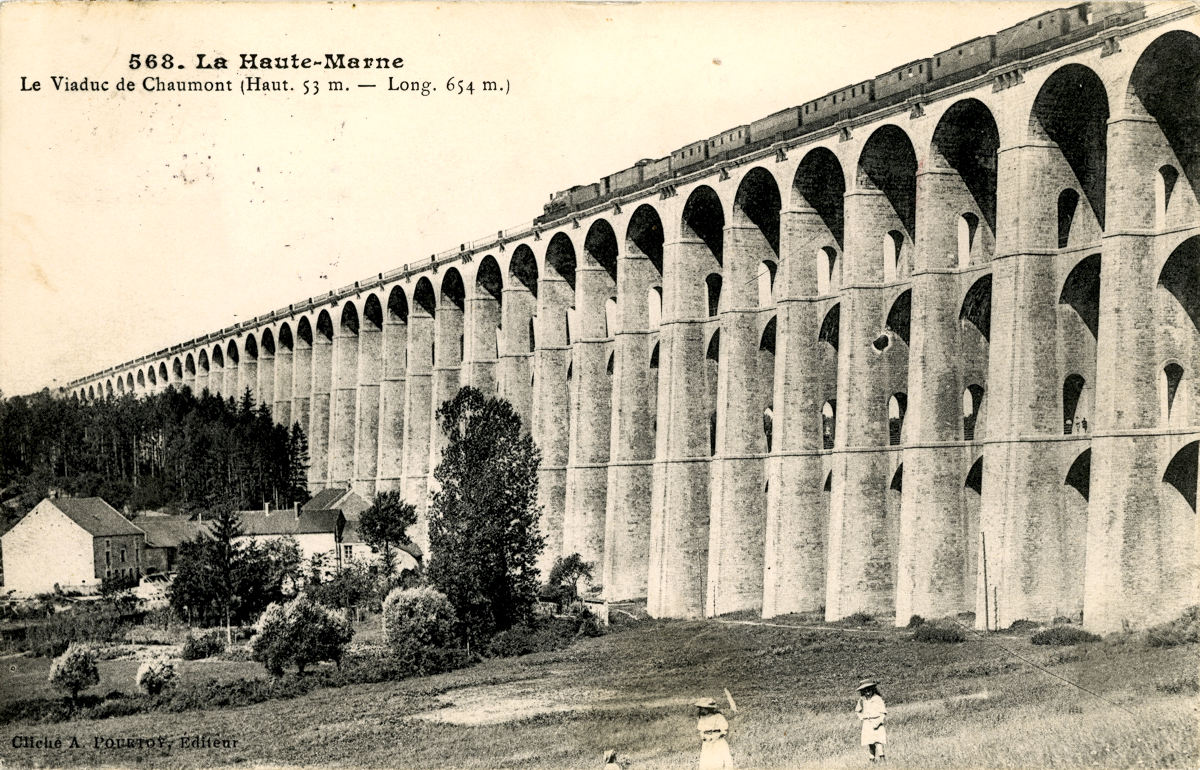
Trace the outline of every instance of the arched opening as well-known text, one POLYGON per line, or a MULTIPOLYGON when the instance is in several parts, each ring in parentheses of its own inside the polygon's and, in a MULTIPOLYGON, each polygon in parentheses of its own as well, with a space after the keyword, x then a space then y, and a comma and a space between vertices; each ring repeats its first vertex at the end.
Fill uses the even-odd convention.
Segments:
POLYGON ((634 212, 630 220, 626 236, 626 250, 630 257, 646 257, 650 262, 660 277, 663 270, 663 255, 664 233, 661 220, 656 209, 647 204, 642 204, 634 212))
POLYGON ((840 265, 838 259, 838 253, 832 246, 826 246, 817 249, 816 255, 817 267, 818 295, 828 295, 835 294, 840 288, 840 265))
POLYGON ((1198 465, 1200 465, 1200 442, 1194 441, 1185 445, 1173 456, 1166 469, 1162 481, 1176 490, 1193 512, 1197 512, 1197 485, 1198 465))
POLYGON ((1068 248, 1071 244, 1071 237, 1079 202, 1079 194, 1073 189, 1069 188, 1061 191, 1058 197, 1057 208, 1057 246, 1061 249, 1068 248))
POLYGON ((734 224, 752 224, 756 226, 777 260, 779 253, 779 230, 781 203, 781 198, 778 187, 772 175, 763 167, 755 167, 748 172, 740 183, 735 198, 733 212, 734 224))
POLYGON ((968 212, 960 215, 958 219, 957 238, 958 264, 961 269, 970 266, 975 248, 976 235, 979 223, 978 217, 974 213, 968 212))
POLYGON ((990 323, 992 276, 989 274, 980 278, 973 284, 964 297, 960 310, 959 316, 960 322, 970 323, 982 335, 985 340, 990 340, 990 323))
POLYGON ((882 244, 883 273, 885 282, 893 282, 904 278, 901 262, 905 242, 903 233, 898 230, 890 230, 883 235, 882 244))
POLYGON ((818 335, 818 341, 828 343, 836 352, 839 342, 840 318, 840 303, 836 303, 826 313, 821 324, 818 335))
MULTIPOLYGON (((133 393, 135 385, 134 382, 134 375, 130 372, 126 378, 126 388, 127 392, 133 393)), ((204 361, 204 370, 207 374, 208 364, 206 353, 202 350, 200 354, 204 361)))
POLYGON ((400 286, 396 286, 389 292, 387 304, 389 319, 403 324, 407 324, 409 319, 409 307, 407 298, 403 290, 400 286))
POLYGON ((1070 306, 1077 314, 1091 334, 1093 339, 1097 338, 1098 332, 1101 258, 1099 254, 1094 254, 1083 259, 1072 269, 1064 283, 1058 303, 1070 306))
POLYGON ((652 286, 647 291, 648 328, 652 330, 660 329, 662 317, 662 290, 660 286, 652 286))
POLYGON ((912 294, 911 290, 905 290, 894 301, 887 316, 886 329, 892 332, 909 345, 911 320, 911 302, 912 294))
POLYGON ((816 211, 828 231, 829 245, 840 251, 843 245, 844 227, 844 215, 845 175, 836 156, 831 150, 822 147, 813 149, 805 155, 797 169, 792 188, 792 206, 810 208, 816 211))
POLYGON ((172 363, 172 381, 177 382, 182 381, 184 374, 184 369, 182 360, 177 356, 172 363))
POLYGON ((901 128, 888 124, 877 129, 868 139, 859 158, 857 179, 860 190, 881 192, 891 209, 891 216, 877 220, 884 234, 883 280, 905 280, 911 273, 910 245, 915 228, 916 168, 916 156, 911 141, 901 128))
POLYGON ((765 260, 760 263, 757 279, 758 285, 758 307, 765 308, 773 306, 775 302, 774 288, 777 265, 775 261, 765 260))
POLYGON ((474 353, 473 358, 480 361, 492 361, 498 359, 502 346, 503 301, 504 291, 502 275, 496 259, 488 254, 481 261, 476 273, 475 292, 471 320, 474 327, 473 337, 474 343, 480 348, 474 353))
POLYGON ((1164 264, 1158 278, 1158 284, 1173 296, 1192 323, 1194 332, 1200 332, 1200 236, 1193 236, 1185 241, 1173 251, 1164 264))
POLYGON ((973 441, 976 437, 976 430, 980 413, 982 408, 984 393, 984 388, 977 384, 970 384, 964 391, 962 397, 962 405, 963 437, 965 441, 973 441))
POLYGON ((146 369, 146 374, 147 382, 148 386, 152 387, 157 384, 157 376, 155 371, 155 367, 152 365, 146 369))
POLYGON ((1170 205, 1178 179, 1179 173, 1174 166, 1164 165, 1159 169, 1155 179, 1155 228, 1161 230, 1167 227, 1170 205))
POLYGON ((685 205, 682 217, 682 235, 684 239, 698 239, 704 243, 718 265, 723 264, 723 238, 725 219, 720 200, 716 193, 709 186, 700 186, 693 191, 685 205))
POLYGON ((1196 96, 1200 81, 1200 38, 1195 33, 1183 30, 1173 30, 1163 34, 1145 49, 1131 73, 1127 105, 1134 114, 1150 116, 1156 120, 1170 149, 1193 190, 1200 173, 1200 101, 1196 96))
POLYGON ((836 400, 830 399, 823 404, 822 409, 822 429, 823 447, 826 451, 834 448, 836 436, 836 400))
MULTIPOLYGON (((1089 230, 1089 240, 1103 229, 1105 218, 1105 195, 1109 102, 1103 82, 1091 69, 1079 64, 1067 64, 1056 71, 1044 83, 1035 100, 1030 121, 1031 132, 1035 140, 1049 141, 1055 143, 1078 185, 1067 183, 1069 187, 1077 188, 1088 205, 1098 226, 1096 231, 1089 230)), ((1066 247, 1062 234, 1063 199, 1060 195, 1060 248, 1066 247)), ((1051 169, 1042 169, 1046 173, 1059 173, 1051 169)))
POLYGON ((618 242, 612 227, 606 220, 598 219, 589 228, 584 245, 584 265, 586 272, 581 271, 579 279, 580 285, 575 304, 581 317, 580 337, 585 339, 610 338, 617 329, 616 302, 616 293, 618 242))
POLYGON ((956 264, 960 269, 989 260, 993 249, 996 211, 998 129, 990 110, 978 99, 965 99, 952 105, 939 120, 931 142, 929 163, 932 169, 957 172, 938 175, 937 198, 929 200, 933 209, 923 212, 938 225, 930 231, 930 247, 933 251, 956 255, 955 263, 930 254, 931 264, 948 268, 956 264))
POLYGON ((431 281, 426 277, 422 277, 417 283, 414 290, 413 301, 418 311, 422 312, 430 317, 436 317, 437 306, 437 302, 431 281))
POLYGON ((507 332, 503 352, 513 356, 515 360, 505 362, 501 372, 501 392, 507 398, 521 404, 522 414, 528 426, 532 413, 532 391, 526 389, 526 380, 532 380, 532 369, 528 354, 534 353, 537 343, 535 327, 539 274, 535 256, 529 246, 522 244, 516 248, 510 260, 506 287, 507 299, 503 307, 502 325, 507 332))
POLYGON ((900 446, 904 438, 904 418, 907 407, 907 398, 905 393, 895 393, 889 398, 888 407, 889 446, 900 446))
POLYGON ((656 370, 659 368, 659 343, 655 342, 652 348, 649 361, 649 368, 656 370))
POLYGON ((125 379, 122 377, 118 377, 116 383, 116 390, 119 395, 124 394, 125 390, 125 379))
POLYGON ((722 283, 722 278, 720 274, 713 273, 706 276, 705 281, 707 289, 707 305, 708 317, 716 317, 720 311, 720 303, 722 283))
POLYGON ((767 454, 772 451, 773 412, 773 410, 768 405, 763 411, 762 422, 764 440, 767 454))
POLYGON ((1065 485, 1077 491, 1085 501, 1089 500, 1090 484, 1090 467, 1091 449, 1087 449, 1077 456, 1070 467, 1064 481, 1065 485))
MULTIPOLYGON (((1163 405, 1163 423, 1169 426, 1174 422, 1173 418, 1180 413, 1187 414, 1186 404, 1180 404, 1184 408, 1176 409, 1176 399, 1180 392, 1179 386, 1183 378, 1184 370, 1178 363, 1170 362, 1163 368, 1161 380, 1161 401, 1163 405)), ((1182 392, 1186 394, 1186 390, 1182 392)))
POLYGON ((1082 395, 1086 386, 1086 380, 1078 374, 1071 374, 1065 378, 1062 390, 1063 418, 1063 429, 1064 435, 1070 435, 1074 433, 1086 433, 1088 429, 1087 418, 1081 407, 1082 395))
POLYGON ((168 382, 168 370, 165 362, 160 362, 158 365, 158 383, 165 387, 168 382))

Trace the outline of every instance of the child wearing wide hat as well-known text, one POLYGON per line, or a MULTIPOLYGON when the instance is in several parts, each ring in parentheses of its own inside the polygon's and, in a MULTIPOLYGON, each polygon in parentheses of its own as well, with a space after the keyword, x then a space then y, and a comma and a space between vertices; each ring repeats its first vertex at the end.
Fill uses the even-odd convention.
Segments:
POLYGON ((726 738, 728 731, 728 722, 720 710, 716 701, 711 698, 703 698, 692 704, 698 709, 698 719, 697 728, 701 735, 702 745, 699 763, 699 770, 720 770, 735 768, 726 738))
POLYGON ((885 726, 886 714, 886 705, 878 690, 878 682, 872 679, 863 679, 855 690, 860 694, 855 710, 861 722, 861 744, 868 749, 870 762, 885 760, 886 730, 885 726))

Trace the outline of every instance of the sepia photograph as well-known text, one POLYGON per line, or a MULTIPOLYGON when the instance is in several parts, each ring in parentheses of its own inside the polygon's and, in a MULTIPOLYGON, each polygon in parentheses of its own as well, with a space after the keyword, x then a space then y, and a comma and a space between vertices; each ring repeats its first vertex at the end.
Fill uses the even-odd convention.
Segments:
POLYGON ((1191 0, 736 2, 56 2, 0 1, 0 767, 543 769, 1196 767, 1200 754, 1200 6, 1191 0))

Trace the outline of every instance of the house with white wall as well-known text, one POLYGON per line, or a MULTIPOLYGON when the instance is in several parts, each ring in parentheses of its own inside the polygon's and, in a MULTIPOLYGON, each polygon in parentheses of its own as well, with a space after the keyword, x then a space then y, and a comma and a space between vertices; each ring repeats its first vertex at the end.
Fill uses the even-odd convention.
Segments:
POLYGON ((340 568, 342 555, 341 547, 345 522, 345 518, 340 511, 335 510, 265 509, 237 512, 243 533, 234 541, 239 543, 262 542, 290 537, 296 541, 304 561, 308 563, 317 555, 324 557, 327 572, 333 574, 340 568))
POLYGON ((41 501, 2 537, 5 589, 19 595, 30 595, 52 591, 58 586, 63 589, 95 590, 104 579, 121 576, 136 580, 143 574, 145 533, 99 497, 77 498, 53 496, 41 501))

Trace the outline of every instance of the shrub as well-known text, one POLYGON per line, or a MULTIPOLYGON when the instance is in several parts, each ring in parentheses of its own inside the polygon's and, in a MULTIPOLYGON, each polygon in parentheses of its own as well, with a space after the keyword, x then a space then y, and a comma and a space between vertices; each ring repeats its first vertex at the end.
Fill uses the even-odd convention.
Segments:
POLYGON ((1038 645, 1049 645, 1062 646, 1090 642, 1101 641, 1099 636, 1077 627, 1062 625, 1058 625, 1037 632, 1031 638, 1032 643, 1038 645))
POLYGON ((181 657, 185 660, 198 660, 214 656, 224 651, 225 647, 225 642, 220 632, 216 631, 198 636, 189 635, 184 644, 181 657))
POLYGON ((1018 619, 1011 624, 1007 630, 1010 632, 1021 633, 1034 630, 1040 627, 1038 623, 1034 621, 1026 619, 1018 619))
POLYGON ((154 696, 173 688, 177 682, 177 673, 174 664, 164 657, 144 661, 139 668, 136 677, 136 684, 143 693, 154 696))
POLYGON ((427 656, 431 651, 451 646, 454 641, 454 609, 446 596, 432 587, 391 590, 384 602, 382 615, 385 640, 392 652, 401 659, 409 662, 417 669, 423 668, 427 656))
POLYGON ((491 657, 510 657, 562 649, 568 646, 579 633, 579 622, 574 616, 567 617, 537 618, 493 635, 486 648, 486 654, 491 657))
POLYGON ((279 677, 287 665, 295 665, 302 675, 307 666, 318 661, 332 661, 340 665, 345 647, 353 636, 351 625, 343 613, 331 610, 316 603, 304 596, 300 596, 284 605, 271 604, 260 617, 252 645, 252 659, 262 662, 270 673, 279 677))
POLYGON ((958 626, 924 624, 917 627, 913 637, 915 641, 927 643, 961 643, 966 641, 966 632, 958 626))
POLYGON ((1146 633, 1146 643, 1153 647, 1168 647, 1200 642, 1200 606, 1188 607, 1177 619, 1149 628, 1146 633))
POLYGON ((1183 694, 1194 695, 1200 691, 1200 681, 1196 675, 1177 678, 1169 681, 1157 683, 1155 688, 1160 692, 1171 694, 1183 694))
POLYGON ((915 614, 911 616, 907 626, 908 629, 914 629, 919 627, 925 625, 926 621, 922 616, 915 614))
POLYGON ((583 601, 574 601, 568 609, 568 616, 576 625, 575 636, 597 637, 604 633, 604 628, 596 616, 583 601))
POLYGON ((53 661, 48 678, 51 685, 70 694, 73 700, 77 699, 80 692, 100 682, 97 664, 97 655, 94 648, 82 645, 71 645, 64 653, 53 661))
POLYGON ((876 621, 872 615, 862 612, 856 612, 840 620, 838 625, 854 627, 855 626, 876 625, 876 621))

